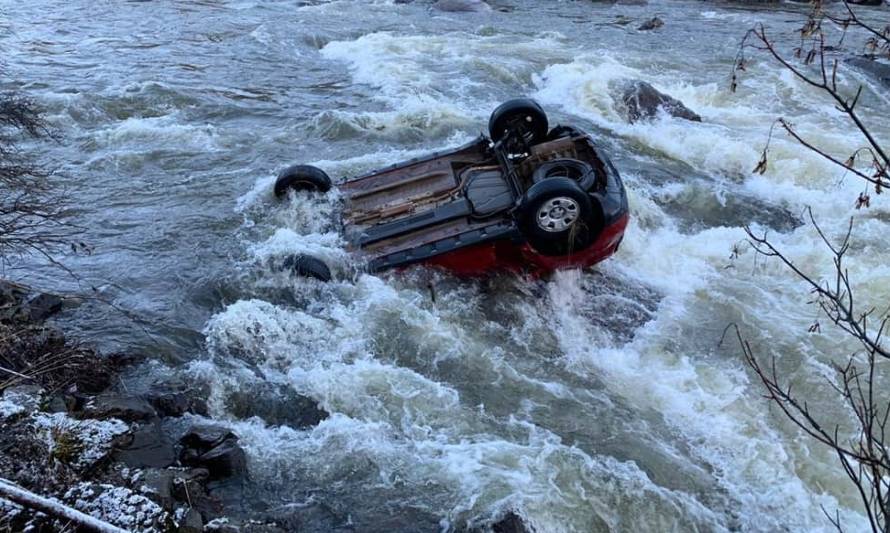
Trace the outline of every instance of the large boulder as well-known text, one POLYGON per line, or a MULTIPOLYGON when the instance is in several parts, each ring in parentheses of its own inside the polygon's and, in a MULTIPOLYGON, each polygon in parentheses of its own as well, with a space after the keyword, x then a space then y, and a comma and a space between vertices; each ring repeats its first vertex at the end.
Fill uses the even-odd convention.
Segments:
POLYGON ((188 413, 207 416, 207 406, 205 398, 209 392, 205 386, 192 386, 177 378, 155 382, 145 394, 147 400, 161 415, 166 416, 178 417, 188 413))
POLYGON ((244 451, 237 442, 239 438, 226 427, 212 425, 195 425, 190 428, 180 440, 181 449, 179 455, 179 460, 182 465, 186 466, 206 468, 211 479, 217 479, 239 477, 246 471, 246 457, 244 451))
POLYGON ((85 404, 81 413, 79 413, 82 418, 89 418, 103 420, 114 418, 127 422, 146 421, 157 417, 154 409, 145 399, 137 397, 111 393, 97 396, 91 399, 85 404))
POLYGON ((688 108, 680 101, 655 89, 651 84, 641 80, 625 80, 615 85, 613 97, 616 101, 617 107, 629 123, 633 123, 643 120, 650 120, 656 117, 660 110, 672 116, 698 122, 702 120, 698 114, 688 108))
POLYGON ((131 440, 116 450, 114 456, 115 460, 135 468, 163 468, 173 465, 177 459, 173 443, 162 430, 159 425, 156 423, 143 426, 134 431, 131 436, 131 440))
POLYGON ((433 4, 433 8, 445 12, 482 12, 491 11, 491 6, 482 0, 438 0, 433 4))
POLYGON ((226 406, 229 413, 238 418, 245 419, 255 416, 261 418, 269 425, 284 425, 299 429, 303 429, 314 426, 329 416, 313 399, 299 394, 289 387, 281 387, 277 389, 261 388, 247 388, 243 390, 234 392, 226 399, 226 406))

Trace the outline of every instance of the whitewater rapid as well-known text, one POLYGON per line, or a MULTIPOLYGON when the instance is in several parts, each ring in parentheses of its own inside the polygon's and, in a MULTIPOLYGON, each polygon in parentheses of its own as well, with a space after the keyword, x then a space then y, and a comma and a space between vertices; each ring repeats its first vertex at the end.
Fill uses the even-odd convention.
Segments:
MULTIPOLYGON (((861 144, 825 99, 763 58, 753 60, 735 93, 728 91, 730 71, 743 30, 759 21, 789 30, 796 8, 748 11, 711 4, 672 2, 646 6, 504 1, 505 10, 482 14, 438 13, 417 2, 338 0, 330 2, 240 2, 159 8, 154 17, 185 28, 153 58, 171 67, 188 61, 190 68, 160 80, 133 79, 119 58, 98 69, 100 81, 85 81, 78 92, 35 87, 62 129, 79 140, 82 155, 65 164, 67 172, 97 174, 135 225, 155 220, 160 263, 131 274, 144 288, 117 297, 177 325, 158 329, 171 351, 145 372, 177 372, 209 385, 211 416, 236 431, 249 456, 249 502, 278 506, 321 500, 360 531, 461 529, 513 510, 540 532, 643 531, 831 531, 822 509, 838 509, 851 532, 867 527, 855 494, 833 456, 770 411, 735 342, 719 343, 726 325, 735 323, 763 357, 776 355, 799 391, 813 391, 812 407, 846 417, 819 390, 832 358, 850 348, 838 335, 806 333, 816 314, 797 278, 745 246, 744 225, 769 233, 777 245, 815 277, 831 274, 831 259, 803 215, 808 206, 830 236, 837 236, 854 216, 856 232, 849 265, 864 305, 890 301, 890 251, 881 245, 890 217, 883 198, 866 211, 854 209, 864 185, 780 135, 773 136, 766 173, 753 173, 773 121, 782 115, 813 141, 846 155, 861 144), (338 179, 466 141, 480 132, 495 105, 515 94, 535 97, 556 121, 586 127, 610 152, 627 185, 632 217, 620 252, 589 271, 562 272, 547 281, 507 278, 464 280, 421 268, 376 276, 356 272, 336 230, 337 192, 276 202, 271 191, 276 169, 293 162, 316 164, 338 179), (310 396, 332 415, 314 428, 298 429, 232 414, 235 393, 282 390, 310 396), (629 126, 616 110, 612 87, 627 78, 645 80, 702 115, 701 124, 667 116, 629 126), (268 265, 294 252, 317 254, 333 265, 340 279, 327 285, 274 273, 268 265), (639 19, 657 11, 667 26, 651 35, 611 23, 620 15, 639 19), (110 176, 131 175, 139 188, 129 196, 110 176), (170 206, 171 226, 151 210, 154 200, 170 206), (182 302, 159 293, 186 290, 182 302)), ((102 238, 121 261, 142 245, 118 227, 102 238)), ((841 75, 845 89, 866 82, 863 109, 873 109, 887 97, 852 70, 841 75)), ((108 263, 83 260, 99 277, 112 277, 108 263)), ((141 38, 167 40, 172 28, 161 24, 141 38)), ((127 5, 113 16, 135 20, 141 7, 127 5)), ((890 122, 872 122, 878 136, 890 140, 890 122)), ((19 52, 11 64, 24 65, 34 52, 19 52)), ((125 326, 108 327, 126 341, 125 326)), ((49 159, 71 156, 58 148, 49 159)))

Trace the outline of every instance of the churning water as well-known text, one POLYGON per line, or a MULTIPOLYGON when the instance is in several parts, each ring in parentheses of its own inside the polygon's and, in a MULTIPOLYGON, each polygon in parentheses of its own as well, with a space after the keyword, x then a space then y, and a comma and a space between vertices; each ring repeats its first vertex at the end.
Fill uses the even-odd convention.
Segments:
MULTIPOLYGON (((816 315, 799 281, 743 245, 745 224, 770 232, 777 244, 815 276, 831 273, 831 263, 812 228, 798 222, 807 205, 833 236, 855 215, 855 240, 850 265, 863 300, 890 301, 890 253, 885 244, 890 213, 882 197, 867 211, 853 209, 863 185, 779 135, 773 139, 767 173, 752 174, 773 120, 784 115, 810 138, 846 157, 860 143, 828 101, 762 58, 754 60, 735 94, 728 91, 730 69, 743 32, 760 20, 779 33, 798 25, 803 8, 780 5, 756 11, 709 2, 652 2, 647 6, 565 1, 503 0, 489 13, 441 13, 422 0, 403 5, 390 1, 161 0, 152 2, 1 0, 0 39, 11 87, 33 94, 63 138, 60 143, 34 146, 46 164, 57 169, 95 254, 65 261, 104 297, 145 319, 139 325, 102 305, 71 309, 71 322, 115 348, 136 346, 150 357, 141 377, 175 372, 210 386, 212 415, 238 432, 249 456, 250 480, 245 509, 299 509, 319 501, 358 531, 436 531, 478 523, 512 508, 540 531, 810 531, 828 529, 822 509, 840 509, 850 531, 866 527, 856 497, 832 455, 770 412, 735 343, 718 344, 726 324, 737 323, 762 356, 773 356, 818 410, 838 411, 820 391, 832 356, 850 348, 835 335, 805 333, 816 315), (419 268, 401 274, 353 275, 336 231, 336 194, 277 203, 270 192, 276 170, 295 161, 317 164, 333 176, 348 176, 473 138, 499 101, 527 94, 541 101, 553 120, 589 129, 611 153, 629 188, 633 221, 617 256, 586 272, 561 272, 545 282, 501 277, 474 282, 419 268), (625 78, 644 80, 682 100, 704 118, 700 124, 669 117, 628 126, 615 110, 614 86, 625 78), (270 272, 270 261, 304 249, 328 258, 348 279, 325 285, 270 272), (298 430, 267 414, 284 410, 294 392, 312 397, 333 415, 314 428, 298 430), (658 32, 638 32, 633 28, 656 13, 667 22, 658 32)), ((28 266, 31 280, 53 288, 78 288, 52 269, 28 266)), ((868 84, 863 105, 873 107, 887 99, 868 84)), ((876 134, 890 140, 890 123, 873 113, 876 134)), ((845 86, 868 82, 853 71, 843 71, 845 86)))

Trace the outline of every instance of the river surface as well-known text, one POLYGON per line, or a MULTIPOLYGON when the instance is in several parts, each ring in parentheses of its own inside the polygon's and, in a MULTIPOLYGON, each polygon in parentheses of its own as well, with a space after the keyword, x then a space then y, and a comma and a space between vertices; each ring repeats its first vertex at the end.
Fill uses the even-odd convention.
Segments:
MULTIPOLYGON (((325 531, 335 524, 358 531, 434 531, 462 529, 514 509, 539 531, 830 531, 821 507, 839 510, 850 532, 866 528, 856 495, 830 452, 806 438, 769 409, 735 342, 718 343, 726 324, 737 323, 762 357, 778 356, 781 368, 829 421, 846 416, 823 391, 828 362, 852 349, 829 327, 806 333, 817 314, 799 280, 744 246, 744 224, 769 231, 777 244, 816 277, 831 274, 831 263, 811 226, 799 223, 807 205, 833 236, 855 215, 856 228, 850 265, 864 306, 890 301, 890 249, 885 245, 890 213, 886 199, 874 197, 870 210, 853 209, 862 184, 776 134, 765 175, 752 173, 774 119, 787 116, 808 137, 845 157, 861 143, 826 99, 756 55, 735 94, 728 90, 731 66, 744 31, 761 20, 777 33, 799 26, 803 7, 780 5, 757 10, 710 2, 650 2, 648 6, 564 1, 499 0, 490 13, 441 13, 424 2, 227 0, 177 1, 0 0, 0 42, 7 71, 2 87, 24 90, 43 105, 61 140, 28 146, 59 175, 94 254, 63 258, 83 279, 74 281, 52 268, 30 263, 23 272, 31 282, 59 290, 93 290, 118 309, 93 302, 70 308, 63 318, 108 349, 136 350, 149 361, 128 378, 130 388, 173 373, 210 389, 211 416, 236 430, 249 456, 250 483, 239 505, 244 513, 311 514, 303 529, 325 531), (618 255, 590 270, 562 272, 545 282, 507 277, 468 281, 419 267, 397 274, 351 276, 327 285, 273 273, 269 262, 295 251, 312 251, 347 273, 348 259, 335 232, 336 194, 276 202, 270 190, 277 170, 294 162, 313 163, 338 179, 466 141, 478 134, 496 104, 516 95, 533 95, 557 121, 590 130, 610 153, 628 188, 633 219, 618 255), (669 117, 629 126, 615 109, 614 86, 627 78, 644 80, 680 99, 704 118, 700 124, 669 117), (316 427, 302 430, 288 424, 287 410, 294 393, 311 396, 332 415, 316 427), (659 31, 637 32, 635 27, 656 13, 667 22, 659 31)), ((867 84, 862 105, 875 116, 888 97, 867 84)), ((868 81, 853 71, 841 70, 845 89, 868 81)), ((871 122, 880 138, 890 139, 890 120, 871 122)))

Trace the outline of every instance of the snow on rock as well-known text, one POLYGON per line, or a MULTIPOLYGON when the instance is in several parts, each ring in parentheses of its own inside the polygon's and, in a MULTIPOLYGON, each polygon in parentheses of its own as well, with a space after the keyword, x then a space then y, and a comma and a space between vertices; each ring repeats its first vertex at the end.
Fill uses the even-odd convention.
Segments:
POLYGON ((34 426, 47 442, 51 454, 58 459, 63 461, 78 469, 87 469, 106 457, 111 450, 115 438, 129 431, 129 426, 118 419, 101 420, 76 420, 69 417, 64 413, 40 413, 33 417, 34 426))
POLYGON ((13 387, 5 390, 0 398, 0 423, 26 412, 31 412, 35 410, 39 401, 39 397, 40 393, 39 388, 29 387, 13 387))
POLYGON ((77 509, 92 516, 134 532, 149 532, 162 531, 164 523, 167 519, 167 515, 161 507, 146 497, 127 488, 106 484, 82 482, 69 489, 64 495, 64 499, 77 509))
POLYGON ((0 422, 13 417, 21 413, 25 410, 23 406, 10 400, 5 399, 0 399, 0 422))

